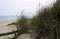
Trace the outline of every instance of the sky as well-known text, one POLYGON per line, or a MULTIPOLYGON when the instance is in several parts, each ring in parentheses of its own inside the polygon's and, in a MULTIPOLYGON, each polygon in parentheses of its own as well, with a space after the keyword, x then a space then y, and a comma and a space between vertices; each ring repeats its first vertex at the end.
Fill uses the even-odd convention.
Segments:
POLYGON ((21 11, 25 12, 23 14, 27 16, 31 16, 35 14, 36 10, 39 8, 39 4, 40 4, 40 8, 47 7, 47 6, 51 6, 51 4, 55 3, 56 0, 0 0, 0 16, 14 16, 22 14, 21 13, 21 11))

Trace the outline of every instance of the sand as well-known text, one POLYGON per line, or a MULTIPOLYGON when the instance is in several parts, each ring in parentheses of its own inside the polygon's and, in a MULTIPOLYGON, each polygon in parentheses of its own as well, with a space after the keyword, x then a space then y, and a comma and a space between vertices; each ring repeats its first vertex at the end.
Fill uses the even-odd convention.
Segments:
MULTIPOLYGON (((9 24, 16 21, 17 20, 0 20, 0 34, 3 33, 10 32, 16 30, 16 27, 11 25, 12 26, 6 26, 9 24)), ((7 36, 0 36, 0 39, 7 39, 13 36, 9 35, 7 36)))
POLYGON ((12 26, 6 26, 9 24, 13 22, 15 22, 15 20, 1 20, 0 23, 0 33, 2 33, 6 32, 11 31, 17 27, 10 25, 12 26))
MULTIPOLYGON (((17 27, 10 25, 12 26, 7 26, 7 24, 9 24, 13 22, 16 22, 16 20, 0 20, 0 34, 3 33, 10 32, 18 29, 15 28, 17 27)), ((20 36, 19 37, 18 39, 31 39, 29 34, 24 34, 20 36)), ((13 35, 8 35, 4 36, 0 36, 0 39, 9 39, 13 37, 13 35)))

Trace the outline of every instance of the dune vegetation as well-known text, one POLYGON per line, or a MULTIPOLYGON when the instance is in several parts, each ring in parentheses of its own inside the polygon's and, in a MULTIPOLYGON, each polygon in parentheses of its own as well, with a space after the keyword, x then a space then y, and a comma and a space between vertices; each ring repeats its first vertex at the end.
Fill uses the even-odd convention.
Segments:
MULTIPOLYGON (((17 39, 20 35, 26 33, 24 34, 28 33, 32 35, 30 36, 35 37, 32 39, 60 39, 60 0, 56 0, 58 1, 52 6, 54 7, 50 8, 49 7, 44 9, 45 10, 40 11, 39 9, 37 13, 36 11, 37 15, 32 18, 26 18, 25 16, 21 16, 21 18, 20 18, 15 22, 10 25, 15 25, 17 29, 17 31, 19 32, 15 33, 15 37, 12 39, 17 39)), ((8 26, 9 26, 9 25, 8 24, 8 26)))

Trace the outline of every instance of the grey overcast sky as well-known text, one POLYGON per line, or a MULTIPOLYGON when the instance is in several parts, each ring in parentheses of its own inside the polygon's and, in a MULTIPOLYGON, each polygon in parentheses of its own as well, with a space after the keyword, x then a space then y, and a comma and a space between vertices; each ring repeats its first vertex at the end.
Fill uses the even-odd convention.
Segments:
POLYGON ((39 2, 42 7, 41 8, 48 6, 55 2, 55 0, 0 0, 0 16, 12 16, 19 15, 23 9, 25 11, 24 14, 29 16, 33 16, 31 15, 36 13, 32 13, 35 12, 36 8, 37 9, 39 2))

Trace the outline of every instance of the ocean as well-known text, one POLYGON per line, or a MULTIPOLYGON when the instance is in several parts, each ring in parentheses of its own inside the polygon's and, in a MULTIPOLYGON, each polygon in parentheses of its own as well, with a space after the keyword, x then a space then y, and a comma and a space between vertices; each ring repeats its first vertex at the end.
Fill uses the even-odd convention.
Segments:
POLYGON ((10 20, 17 19, 17 16, 0 16, 0 20, 10 20))

